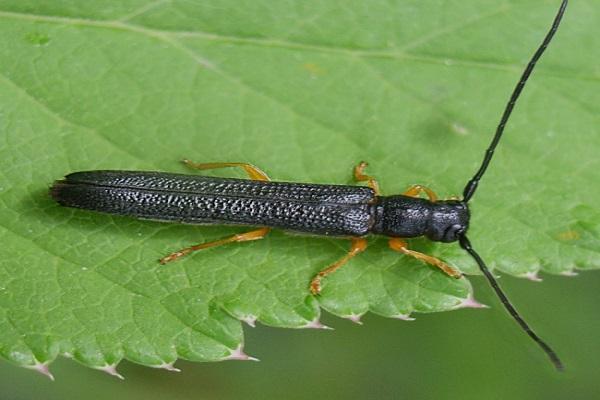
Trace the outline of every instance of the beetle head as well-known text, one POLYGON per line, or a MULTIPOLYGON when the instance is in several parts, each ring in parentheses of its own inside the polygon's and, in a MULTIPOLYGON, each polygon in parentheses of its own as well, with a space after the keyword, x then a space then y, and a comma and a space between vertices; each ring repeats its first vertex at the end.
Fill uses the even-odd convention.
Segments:
POLYGON ((431 213, 426 235, 430 240, 441 242, 453 242, 458 240, 460 235, 466 233, 469 223, 470 215, 468 207, 465 202, 457 200, 444 200, 431 203, 431 213))

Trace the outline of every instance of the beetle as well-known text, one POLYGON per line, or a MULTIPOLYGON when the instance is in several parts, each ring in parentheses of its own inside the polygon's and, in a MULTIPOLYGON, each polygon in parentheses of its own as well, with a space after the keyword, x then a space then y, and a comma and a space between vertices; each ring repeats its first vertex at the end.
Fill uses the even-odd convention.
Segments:
POLYGON ((248 163, 233 162, 221 163, 196 163, 184 160, 189 167, 202 170, 232 167, 242 168, 250 179, 225 178, 158 172, 107 170, 75 172, 54 183, 50 190, 52 198, 64 206, 158 221, 198 224, 226 224, 254 226, 256 229, 214 241, 191 246, 168 255, 160 260, 161 265, 176 260, 192 252, 230 243, 257 240, 265 237, 272 228, 276 228, 310 234, 349 238, 352 244, 347 254, 317 274, 308 286, 313 296, 320 293, 322 280, 367 248, 366 236, 370 234, 388 236, 390 248, 436 267, 452 278, 462 278, 461 272, 436 257, 411 250, 405 239, 423 236, 437 242, 456 242, 473 257, 503 305, 520 326, 544 351, 558 370, 563 369, 563 364, 552 348, 535 333, 517 312, 467 238, 470 216, 469 203, 489 165, 515 104, 536 64, 555 34, 569 1, 563 0, 549 31, 527 65, 506 106, 492 140, 476 173, 465 186, 462 199, 438 200, 432 189, 419 185, 412 186, 401 195, 382 196, 377 181, 365 172, 368 163, 362 161, 354 169, 354 177, 359 182, 366 182, 366 186, 335 185, 286 182, 274 182, 259 168, 248 163))

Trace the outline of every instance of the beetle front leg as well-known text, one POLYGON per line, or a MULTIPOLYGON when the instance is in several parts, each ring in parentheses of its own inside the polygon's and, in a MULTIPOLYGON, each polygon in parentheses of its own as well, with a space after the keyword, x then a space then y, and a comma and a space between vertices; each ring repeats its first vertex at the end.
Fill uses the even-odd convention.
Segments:
POLYGON ((438 268, 443 271, 447 275, 458 279, 462 277, 462 273, 444 262, 435 257, 431 256, 409 249, 407 242, 399 238, 391 238, 389 241, 389 247, 393 250, 400 252, 404 254, 415 258, 438 268))

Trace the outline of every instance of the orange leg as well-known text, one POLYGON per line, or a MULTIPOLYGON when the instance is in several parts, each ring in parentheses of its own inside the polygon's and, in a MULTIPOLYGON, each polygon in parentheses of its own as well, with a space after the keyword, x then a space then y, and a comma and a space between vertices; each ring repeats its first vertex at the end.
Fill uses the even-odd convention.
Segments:
POLYGON ((403 193, 404 195, 412 197, 419 197, 420 194, 424 192, 426 193, 430 201, 433 202, 437 201, 437 196, 432 190, 425 186, 421 185, 412 185, 403 193))
POLYGON ((432 256, 427 255, 419 252, 408 249, 408 245, 407 242, 399 238, 391 238, 389 241, 389 247, 394 250, 415 258, 438 268, 448 275, 457 279, 462 277, 461 272, 448 265, 442 261, 432 256))
POLYGON ((352 258, 366 249, 367 245, 367 240, 363 238, 352 238, 351 247, 348 253, 343 257, 325 269, 319 272, 312 280, 310 284, 310 290, 313 295, 318 295, 321 290, 321 282, 323 278, 332 273, 344 265, 352 258))
POLYGON ((218 163, 195 163, 189 160, 185 159, 181 161, 191 168, 202 170, 213 169, 225 168, 230 167, 238 167, 243 168, 248 175, 252 180, 266 181, 270 181, 270 178, 261 170, 257 167, 251 164, 247 163, 236 162, 218 163))
POLYGON ((380 191, 378 182, 371 176, 365 174, 364 171, 368 164, 362 160, 354 169, 354 176, 355 180, 359 182, 366 181, 368 186, 373 189, 376 195, 380 195, 380 191))
MULTIPOLYGON (((263 239, 271 229, 265 227, 214 241, 191 246, 180 250, 162 258, 158 261, 163 264, 173 261, 190 253, 196 251, 231 243, 242 242, 263 239)), ((230 167, 238 167, 243 168, 248 175, 253 180, 270 181, 269 177, 262 171, 258 168, 248 163, 195 163, 186 159, 182 161, 189 167, 202 170, 223 168, 230 167)))
POLYGON ((180 250, 160 259, 159 262, 163 264, 173 261, 192 252, 231 243, 250 241, 257 240, 264 238, 270 230, 270 228, 261 228, 259 229, 240 234, 236 234, 232 236, 214 241, 191 246, 180 250))

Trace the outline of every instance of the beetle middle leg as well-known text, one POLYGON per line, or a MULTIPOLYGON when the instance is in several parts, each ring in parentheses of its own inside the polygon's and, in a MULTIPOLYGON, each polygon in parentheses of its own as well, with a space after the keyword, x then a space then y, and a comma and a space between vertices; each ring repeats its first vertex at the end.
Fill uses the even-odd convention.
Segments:
POLYGON ((353 172, 355 180, 359 182, 366 181, 368 186, 373 189, 376 195, 380 195, 380 190, 378 182, 371 176, 364 173, 365 168, 369 165, 365 161, 361 161, 356 167, 355 165, 353 172))
POLYGON ((321 291, 321 282, 323 278, 339 269, 344 265, 352 258, 366 249, 367 245, 367 240, 363 238, 352 238, 351 247, 347 254, 331 265, 314 276, 310 284, 310 290, 313 295, 318 295, 321 291))
POLYGON ((171 254, 159 260, 160 264, 165 264, 187 255, 192 252, 222 245, 231 243, 242 242, 257 240, 264 238, 269 232, 271 229, 266 227, 244 233, 232 235, 232 236, 210 242, 203 243, 185 248, 171 254))
POLYGON ((188 167, 201 170, 216 169, 231 167, 239 167, 243 169, 248 174, 249 178, 253 180, 266 181, 271 181, 267 174, 254 165, 248 163, 234 162, 208 163, 196 163, 191 161, 187 159, 181 161, 188 166, 188 167))
POLYGON ((435 257, 431 256, 409 249, 407 242, 399 238, 391 238, 389 241, 389 247, 394 250, 415 258, 438 268, 448 275, 457 279, 462 277, 462 273, 444 262, 435 257))

